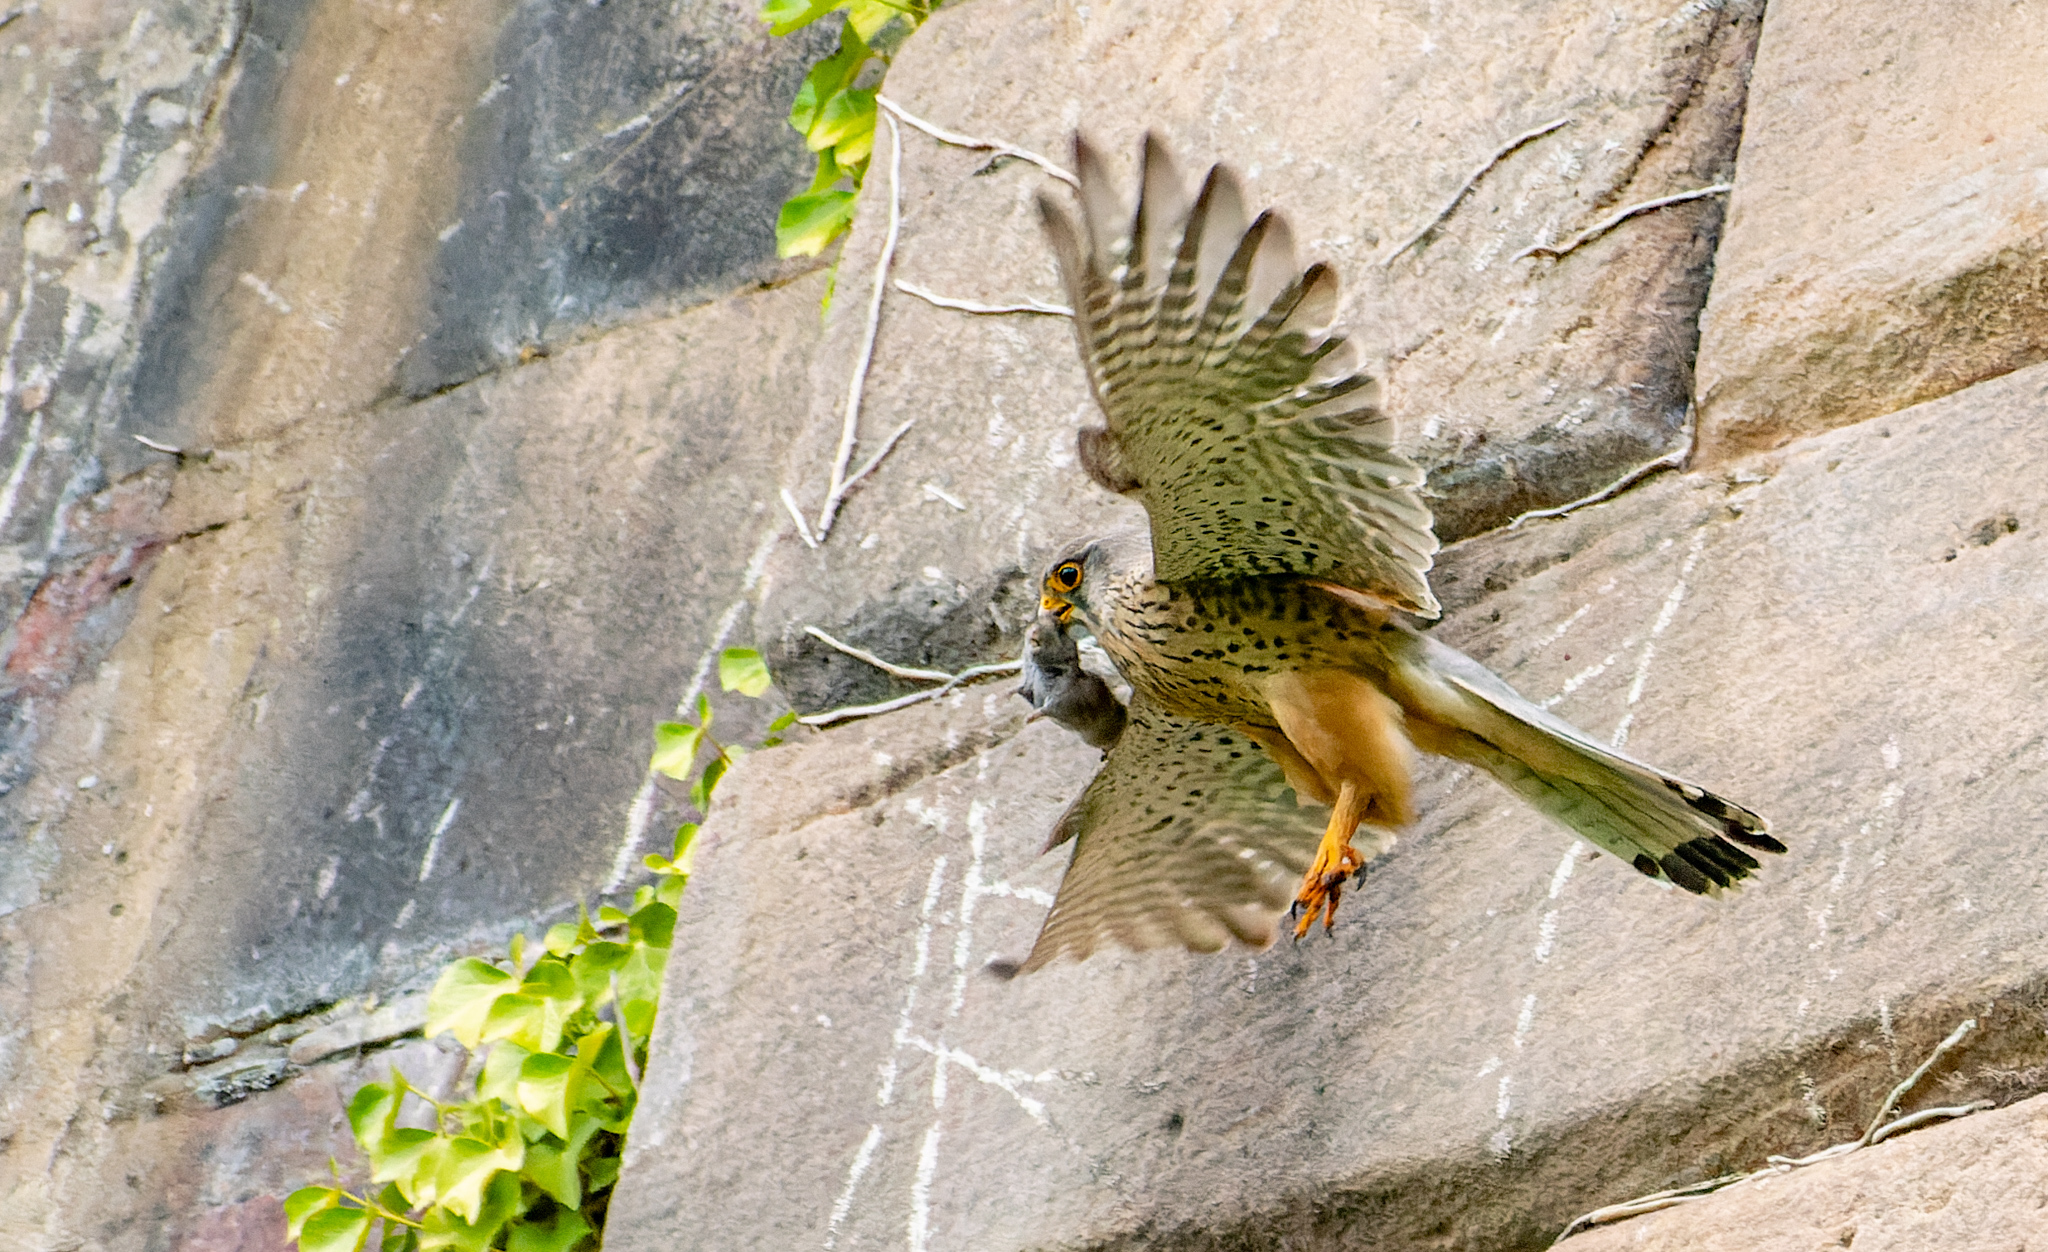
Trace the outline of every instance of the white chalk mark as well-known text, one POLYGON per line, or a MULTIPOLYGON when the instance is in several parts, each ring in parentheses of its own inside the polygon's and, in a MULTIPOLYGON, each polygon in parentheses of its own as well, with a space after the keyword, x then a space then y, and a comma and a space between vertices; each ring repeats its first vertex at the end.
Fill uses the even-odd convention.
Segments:
POLYGON ((947 1017, 957 1016, 963 1004, 972 947, 974 913, 980 896, 984 894, 982 872, 987 833, 988 805, 978 798, 970 804, 967 821, 970 843, 970 860, 963 880, 954 954, 954 977, 947 1017))
POLYGON ((928 965, 934 913, 943 888, 947 859, 943 854, 934 860, 920 912, 920 924, 916 935, 912 974, 906 989, 890 1053, 879 1069, 882 1080, 877 1092, 877 1104, 886 1108, 893 1101, 895 1084, 900 1072, 898 1055, 911 1039, 911 1025, 917 1002, 919 985, 928 965))
POLYGON ((930 1212, 929 1200, 931 1183, 937 1167, 940 1129, 935 1122, 927 1131, 920 1149, 918 1165, 912 1188, 911 1209, 908 1232, 910 1252, 928 1252, 928 1236, 930 1212))
POLYGON ((1706 537, 1706 531, 1701 529, 1694 532, 1677 580, 1666 597, 1645 644, 1625 700, 1627 709, 1611 737, 1611 744, 1617 748, 1625 747, 1632 725, 1635 707, 1641 698, 1655 653, 1655 642, 1671 625, 1689 589, 1689 580, 1701 554, 1706 537))
POLYGON ((1575 840, 1562 858, 1553 874, 1549 889, 1549 899, 1556 899, 1573 874, 1576 862, 1586 847, 1583 841, 1575 840))
POLYGON ((418 881, 425 882, 432 872, 443 837, 455 820, 461 804, 461 797, 454 797, 446 806, 435 824, 418 872, 418 881))
POLYGON ((1554 951, 1558 927, 1559 910, 1553 909, 1545 913, 1539 925, 1539 938, 1533 954, 1537 963, 1545 963, 1554 951))
POLYGON ((1533 1017, 1537 1002, 1537 997, 1533 992, 1526 996, 1518 1017, 1513 1038, 1513 1044, 1519 1050, 1522 1046, 1533 1025, 1533 1017))
POLYGON ((239 278, 240 284, 256 292, 265 303, 282 315, 290 315, 293 311, 292 305, 260 278, 251 272, 243 272, 239 278))
POLYGON ((21 450, 7 480, 4 489, 0 489, 0 527, 4 527, 11 518, 17 506, 19 495, 33 457, 39 449, 44 415, 39 411, 31 415, 31 421, 21 450))
POLYGON ((872 1162, 875 1151, 884 1136, 880 1124, 873 1124, 857 1151, 848 1171, 845 1183, 830 1212, 827 1233, 823 1246, 828 1252, 836 1246, 839 1229, 848 1215, 859 1183, 872 1162))
POLYGON ((979 893, 985 896, 996 896, 1020 899, 1049 908, 1054 904, 1054 897, 1052 893, 1038 888, 1013 886, 1006 882, 997 882, 982 886, 979 893))
MULTIPOLYGON (((741 594, 721 614, 709 645, 701 656, 690 681, 676 707, 677 718, 691 717, 697 696, 703 692, 720 652, 725 648, 764 573, 767 562, 782 533, 779 526, 770 528, 758 543, 743 571, 741 594)), ((651 820, 658 776, 650 767, 629 809, 626 835, 616 853, 603 894, 619 891, 638 865, 638 854, 651 820)))
POLYGON ((1058 1080, 1059 1074, 1050 1071, 1034 1075, 1025 1071, 1001 1071, 985 1064, 960 1049, 914 1036, 906 1036, 904 1043, 935 1058, 943 1069, 946 1064, 957 1065, 981 1082, 1004 1091, 1040 1126, 1049 1125, 1043 1102, 1020 1091, 1019 1085, 1025 1083, 1048 1083, 1058 1080))

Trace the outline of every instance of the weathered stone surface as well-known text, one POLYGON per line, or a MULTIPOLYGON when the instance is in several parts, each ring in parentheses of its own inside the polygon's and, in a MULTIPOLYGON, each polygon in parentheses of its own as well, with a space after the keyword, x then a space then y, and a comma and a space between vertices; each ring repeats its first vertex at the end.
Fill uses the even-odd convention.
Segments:
MULTIPOLYGON (((1226 160, 1245 173, 1252 202, 1282 206, 1308 253, 1333 262, 1347 287, 1342 319, 1383 369, 1410 448, 1430 469, 1441 534, 1455 540, 1534 507, 1577 498, 1678 445, 1687 408, 1693 336, 1721 211, 1711 198, 1642 217, 1561 261, 1514 259, 1521 248, 1573 234, 1622 205, 1723 180, 1733 159, 1757 14, 1751 5, 1583 4, 1296 6, 1283 12, 1235 3, 1096 6, 1086 12, 1040 0, 987 0, 941 11, 901 51, 886 84, 891 99, 936 124, 1061 156, 1077 124, 1126 167, 1142 130, 1158 129, 1191 166, 1226 160), (1501 161, 1429 238, 1394 256, 1486 157, 1512 136, 1560 117, 1570 124, 1501 161)), ((817 649, 798 629, 816 624, 895 657, 957 662, 1015 650, 1030 616, 1018 577, 1049 545, 1113 507, 1072 468, 1072 430, 1094 416, 1069 330, 1056 318, 974 318, 889 291, 867 390, 857 466, 903 421, 919 423, 850 501, 826 552, 778 554, 762 626, 785 644, 783 670, 800 705, 876 693, 872 674, 817 649)), ((1037 192, 1065 190, 1020 161, 976 177, 987 159, 905 131, 902 229, 895 276, 951 296, 998 302, 1057 295, 1057 278, 1032 205, 1037 192)), ((785 482, 815 518, 841 428, 840 416, 887 217, 886 135, 840 270, 830 350, 822 359, 810 426, 790 454, 785 482)))
POLYGON ((1573 1238, 1571 1252, 1835 1252, 1848 1246, 1867 1252, 1947 1252, 1969 1249, 2027 1251, 2048 1238, 2048 1097, 2036 1097, 2014 1106, 1894 1138, 1875 1147, 1787 1175, 1746 1182, 1691 1203, 1573 1238))
POLYGON ((638 315, 723 295, 745 282, 815 267, 817 261, 776 262, 773 224, 781 201, 808 182, 812 162, 785 116, 809 63, 828 52, 836 36, 829 22, 787 38, 771 37, 752 0, 718 0, 682 6, 522 4, 497 34, 493 79, 462 116, 462 186, 450 221, 439 228, 426 337, 406 354, 399 371, 403 389, 417 396, 516 360, 521 350, 551 344, 638 315))
POLYGON ((2048 55, 2048 14, 2036 6, 1983 0, 1928 9, 1849 0, 1789 0, 1771 5, 1757 59, 1730 214, 1701 328, 1698 387, 1704 453, 1716 460, 1904 407, 2048 357, 2048 212, 2044 212, 2048 141, 2038 122, 2048 109, 2048 84, 2037 70, 2048 55))
POLYGON ((701 1247, 1218 1247, 1538 1248, 1583 1210, 1853 1136, 1889 1088, 1965 1014, 1985 1025, 1945 1063, 1936 1103, 2038 1091, 2048 993, 2048 875, 2027 849, 2048 807, 2048 652, 2034 623, 2048 608, 2042 545, 2048 542, 2048 368, 2036 368, 1801 445, 1737 478, 1673 477, 1572 517, 1473 542, 1446 563, 1448 579, 1469 587, 1506 568, 1517 580, 1454 613, 1443 633, 1573 720, 1759 808, 1792 849, 1747 890, 1719 903, 1659 890, 1613 859, 1592 856, 1486 781, 1432 767, 1419 787, 1425 818, 1374 869, 1331 938, 1262 954, 1111 956, 1003 984, 980 967, 1029 945, 1062 859, 1037 855, 1047 825, 1092 769, 1092 752, 1043 723, 1014 731, 1022 704, 999 686, 751 758, 703 839, 649 1079, 606 1243, 616 1252, 669 1247, 685 1229, 701 1247))
POLYGON ((740 615, 749 567, 782 526, 771 507, 776 444, 802 396, 822 282, 815 278, 624 330, 429 400, 328 417, 185 464, 169 478, 162 514, 170 529, 151 577, 124 594, 132 624, 50 717, 34 776, 7 797, 16 823, 7 858, 30 869, 0 927, 0 1017, 14 1025, 3 1053, 8 1208, 17 1227, 108 1248, 147 1246, 148 1228, 187 1229, 189 1210, 130 1226, 182 1168, 151 1114, 161 1101, 222 1104, 292 1079, 293 1054, 267 1028, 361 991, 416 988, 443 960, 574 908, 634 864, 640 830, 676 818, 676 804, 646 781, 648 732, 702 676, 704 649, 740 615), (168 1072, 189 1041, 241 1037, 235 1053, 189 1075, 168 1072))

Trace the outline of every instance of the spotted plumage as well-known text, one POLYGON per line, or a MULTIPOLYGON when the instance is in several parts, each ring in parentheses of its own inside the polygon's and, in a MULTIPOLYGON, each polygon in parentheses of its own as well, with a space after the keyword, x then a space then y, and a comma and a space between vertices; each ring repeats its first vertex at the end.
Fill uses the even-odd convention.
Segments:
MULTIPOLYGON (((1395 450, 1393 422, 1376 407, 1376 388, 1327 330, 1338 288, 1326 266, 1298 270, 1286 225, 1270 211, 1247 223, 1236 179, 1217 166, 1191 199, 1159 142, 1146 138, 1136 213, 1125 212, 1094 149, 1076 140, 1082 221, 1047 199, 1040 206, 1074 306, 1077 338, 1106 425, 1080 431, 1079 458, 1095 482, 1143 502, 1150 528, 1091 536, 1057 555, 1042 582, 1043 607, 1067 630, 1092 634, 1133 689, 1128 726, 1055 834, 1077 850, 1026 970, 1112 942, 1140 948, 1174 940, 1196 949, 1269 941, 1285 900, 1274 875, 1299 872, 1300 935, 1317 915, 1330 925, 1344 884, 1366 861, 1352 841, 1362 828, 1381 847, 1412 817, 1411 760, 1416 749, 1475 765, 1559 822, 1653 878, 1712 895, 1760 868, 1748 850, 1783 852, 1756 813, 1617 752, 1521 697, 1483 666, 1418 631, 1404 614, 1437 615, 1427 576, 1436 546, 1417 468, 1395 450), (1308 819, 1294 803, 1330 807, 1308 819)), ((1057 693, 1077 710, 1101 699, 1069 685, 1057 693)))

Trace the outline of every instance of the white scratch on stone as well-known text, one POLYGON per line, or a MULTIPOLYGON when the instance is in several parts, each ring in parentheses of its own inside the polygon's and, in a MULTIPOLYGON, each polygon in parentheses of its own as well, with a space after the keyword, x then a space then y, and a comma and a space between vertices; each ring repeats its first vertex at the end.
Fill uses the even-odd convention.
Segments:
POLYGON ((1625 700, 1627 709, 1611 737, 1612 746, 1620 748, 1626 745, 1635 713, 1635 707, 1641 698, 1655 653, 1655 642, 1671 625, 1688 591, 1690 579, 1704 546, 1707 531, 1700 529, 1695 531, 1688 546, 1688 551, 1675 584, 1667 594, 1645 644, 1625 700))
MULTIPOLYGON (((691 717, 696 699, 703 692, 719 653, 724 649, 763 574, 767 562, 783 532, 779 525, 770 527, 756 547, 743 572, 741 595, 731 603, 720 617, 709 646, 701 656, 690 681, 676 707, 678 718, 691 717)), ((619 891, 638 865, 638 854, 652 818, 658 776, 650 767, 629 808, 626 835, 618 849, 603 894, 619 891)))
POLYGON ((1534 950, 1534 959, 1539 963, 1546 963, 1554 950, 1558 927, 1559 910, 1553 909, 1546 912, 1540 922, 1538 942, 1534 950))
POLYGON ((455 820, 461 804, 460 796, 451 799, 440 815, 434 827, 418 872, 418 881, 425 882, 432 872, 443 837, 455 820))
POLYGON ((1586 847, 1583 841, 1575 840, 1563 856, 1552 877, 1549 889, 1549 899, 1556 899, 1572 876, 1576 862, 1586 847))
POLYGON ((985 892, 982 879, 983 861, 986 843, 988 805, 978 798, 970 804, 967 821, 970 843, 970 860, 964 875, 954 951, 954 977, 947 1017, 957 1016, 963 1004, 972 949, 974 912, 979 899, 985 892))
POLYGON ((839 1229, 849 1214, 858 1185, 872 1162, 875 1151, 884 1136, 880 1124, 873 1124, 857 1151, 849 1168, 845 1183, 830 1212, 827 1233, 823 1246, 828 1252, 836 1246, 839 1229))
POLYGON ((1885 767, 1888 771, 1897 770, 1901 763, 1901 753, 1897 738, 1894 734, 1889 737, 1880 750, 1881 758, 1885 767))
POLYGON ((323 900, 330 894, 337 882, 341 858, 337 855, 330 855, 319 875, 316 884, 316 899, 323 900))
POLYGON ((293 311, 293 306, 263 280, 251 272, 242 272, 238 281, 244 286, 257 293, 264 302, 282 315, 290 315, 293 311))
POLYGON ((935 1122, 927 1131, 920 1149, 918 1165, 912 1188, 908 1234, 910 1252, 928 1252, 928 1238, 930 1211, 929 1199, 931 1183, 937 1167, 940 1129, 935 1122))
POLYGON ((943 887, 948 858, 942 855, 934 861, 921 907, 919 928, 916 935, 912 976, 906 989, 890 1054, 880 1067, 881 1083, 877 1093, 877 1104, 886 1107, 893 1102, 895 1085, 900 1072, 898 1054, 911 1038, 910 1028, 918 997, 918 985, 928 967, 933 918, 943 887))
POLYGON ((1513 1041, 1514 1046, 1519 1049, 1523 1046, 1526 1038, 1533 1025, 1533 1017, 1537 1002, 1537 996, 1531 992, 1525 998, 1517 1020, 1513 1041))
MULTIPOLYGON (((1027 1114, 1041 1126, 1049 1124, 1043 1102, 1023 1093, 1018 1086, 1025 1083, 1048 1083, 1058 1080, 1059 1074, 1051 1071, 1035 1074, 1024 1071, 1002 1071, 987 1065, 960 1049, 914 1036, 906 1036, 904 1043, 939 1060, 941 1071, 946 1064, 957 1065, 981 1082, 999 1089, 1010 1095, 1027 1114)), ((942 1102, 943 1094, 937 1094, 934 1103, 942 1102)))
POLYGON ((39 411, 33 415, 21 450, 7 480, 4 489, 0 489, 0 527, 4 527, 11 518, 17 506, 20 492, 35 453, 39 450, 44 415, 39 411))

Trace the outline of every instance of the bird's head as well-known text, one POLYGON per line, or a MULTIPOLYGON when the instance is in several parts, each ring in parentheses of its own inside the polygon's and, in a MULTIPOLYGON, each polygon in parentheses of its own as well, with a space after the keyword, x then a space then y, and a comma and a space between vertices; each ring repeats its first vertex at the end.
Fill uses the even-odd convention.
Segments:
POLYGON ((1048 566, 1041 584, 1041 608, 1055 615, 1063 625, 1076 625, 1099 637, 1102 633, 1102 622, 1119 581, 1134 573, 1149 575, 1151 559, 1149 537, 1142 531, 1116 531, 1072 543, 1062 550, 1048 566))

